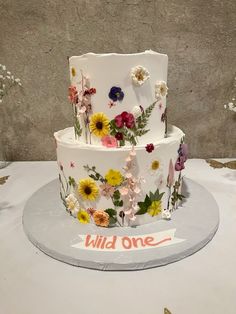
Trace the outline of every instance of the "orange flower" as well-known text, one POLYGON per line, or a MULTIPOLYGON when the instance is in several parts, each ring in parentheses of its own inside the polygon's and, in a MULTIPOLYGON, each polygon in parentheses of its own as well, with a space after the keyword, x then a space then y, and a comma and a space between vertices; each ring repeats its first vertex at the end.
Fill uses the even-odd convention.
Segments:
POLYGON ((96 210, 94 214, 93 215, 94 221, 97 226, 106 227, 109 225, 109 217, 108 213, 107 213, 103 210, 96 210))

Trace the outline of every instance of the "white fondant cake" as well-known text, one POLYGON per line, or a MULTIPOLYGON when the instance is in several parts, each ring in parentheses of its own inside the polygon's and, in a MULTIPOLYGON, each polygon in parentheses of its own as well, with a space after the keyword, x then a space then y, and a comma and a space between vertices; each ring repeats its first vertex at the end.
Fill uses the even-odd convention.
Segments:
POLYGON ((179 202, 184 197, 181 193, 182 172, 187 156, 187 146, 183 143, 184 133, 176 127, 170 127, 167 133, 166 97, 168 89, 166 84, 168 56, 151 51, 145 51, 144 53, 130 54, 96 54, 90 53, 69 59, 70 67, 71 85, 69 89, 69 98, 74 112, 74 127, 59 131, 54 134, 57 145, 57 157, 60 171, 59 178, 61 185, 60 195, 68 212, 82 223, 94 223, 100 227, 121 226, 130 226, 148 223, 161 218, 170 219, 172 211, 176 209, 179 202))

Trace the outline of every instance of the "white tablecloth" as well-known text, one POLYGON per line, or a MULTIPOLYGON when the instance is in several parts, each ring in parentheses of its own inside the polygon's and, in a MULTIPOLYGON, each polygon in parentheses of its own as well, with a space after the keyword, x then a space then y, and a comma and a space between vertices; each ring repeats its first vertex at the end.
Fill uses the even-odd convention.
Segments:
POLYGON ((47 256, 31 244, 24 233, 22 225, 22 214, 25 202, 36 190, 57 177, 57 168, 55 162, 14 162, 4 169, 0 170, 0 176, 11 175, 6 184, 0 187, 0 314, 119 314, 162 314, 165 306, 174 314, 236 314, 236 171, 227 169, 213 169, 203 160, 192 159, 187 162, 186 169, 186 176, 201 184, 213 194, 220 208, 220 227, 212 241, 205 247, 198 252, 180 261, 166 266, 142 271, 124 272, 104 272, 74 267, 55 260, 47 256))

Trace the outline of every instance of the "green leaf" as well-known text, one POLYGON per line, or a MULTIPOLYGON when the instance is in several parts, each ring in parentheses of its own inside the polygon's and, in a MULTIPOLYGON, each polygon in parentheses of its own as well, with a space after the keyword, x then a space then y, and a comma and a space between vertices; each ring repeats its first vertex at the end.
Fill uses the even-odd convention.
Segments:
POLYGON ((109 225, 113 225, 116 224, 117 220, 117 218, 112 216, 110 217, 109 218, 109 225))
POLYGON ((148 207, 150 206, 152 202, 149 196, 147 194, 144 201, 144 202, 147 208, 148 207))
POLYGON ((140 209, 136 212, 136 215, 141 215, 146 213, 148 208, 145 204, 144 202, 139 202, 138 205, 140 209))
POLYGON ((96 181, 98 181, 98 180, 95 175, 91 174, 88 176, 96 181))
POLYGON ((69 185, 75 187, 76 185, 75 179, 70 176, 69 177, 69 185))
POLYGON ((113 195, 114 199, 118 200, 120 198, 120 194, 119 190, 116 190, 113 195))
POLYGON ((156 199, 156 191, 154 195, 151 191, 149 194, 149 196, 151 201, 157 200, 156 199))
POLYGON ((117 215, 117 211, 111 208, 109 208, 105 210, 106 214, 107 212, 110 217, 115 216, 117 215))
POLYGON ((119 203, 119 205, 117 206, 122 207, 123 205, 123 200, 120 200, 119 203))

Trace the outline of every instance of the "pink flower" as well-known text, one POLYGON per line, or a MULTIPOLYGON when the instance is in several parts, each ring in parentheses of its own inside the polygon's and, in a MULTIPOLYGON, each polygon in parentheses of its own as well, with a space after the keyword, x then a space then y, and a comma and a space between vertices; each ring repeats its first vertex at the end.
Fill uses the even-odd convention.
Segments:
POLYGON ((151 142, 151 144, 147 144, 146 147, 145 147, 147 152, 150 153, 154 150, 154 146, 151 142))
POLYGON ((129 190, 127 189, 129 188, 123 187, 119 189, 120 194, 123 196, 128 195, 129 190))
POLYGON ((78 101, 78 92, 75 86, 70 86, 69 89, 69 95, 68 97, 71 103, 76 104, 78 101))
POLYGON ((173 164, 172 159, 170 159, 169 164, 169 170, 167 180, 167 186, 170 187, 173 185, 174 181, 174 168, 173 164))
POLYGON ((110 108, 114 107, 116 104, 116 103, 111 100, 111 102, 110 100, 108 104, 109 108, 110 108))
POLYGON ((107 183, 104 183, 100 185, 101 195, 105 196, 108 199, 113 196, 114 192, 115 192, 115 188, 114 187, 107 183))
POLYGON ((102 145, 107 147, 109 148, 113 147, 117 147, 117 139, 114 137, 109 135, 105 135, 107 136, 102 137, 101 142, 102 140, 102 145))

